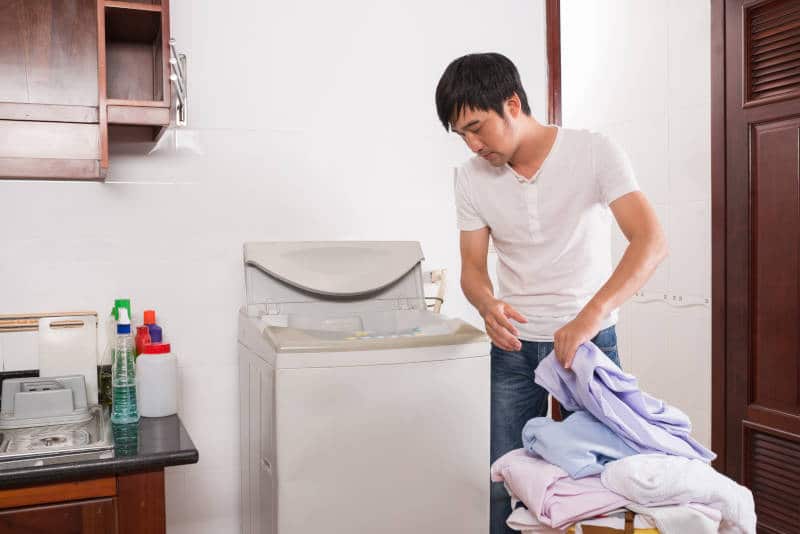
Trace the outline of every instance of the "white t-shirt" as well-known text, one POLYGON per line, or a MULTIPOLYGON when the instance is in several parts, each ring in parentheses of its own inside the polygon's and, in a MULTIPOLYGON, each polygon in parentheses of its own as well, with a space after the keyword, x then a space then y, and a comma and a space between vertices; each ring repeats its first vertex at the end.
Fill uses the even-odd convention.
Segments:
MULTIPOLYGON (((612 215, 608 206, 614 200, 638 188, 631 164, 624 152, 606 136, 590 131, 559 128, 552 149, 536 174, 528 181, 509 166, 495 167, 476 155, 455 171, 455 189, 458 229, 468 231, 489 227, 498 260, 497 271, 499 286, 497 297, 508 303, 527 318, 527 323, 518 325, 521 339, 529 341, 552 341, 555 331, 573 319, 609 278, 612 272, 610 235, 612 215)), ((604 318, 602 329, 616 324, 618 314, 616 309, 604 318)))

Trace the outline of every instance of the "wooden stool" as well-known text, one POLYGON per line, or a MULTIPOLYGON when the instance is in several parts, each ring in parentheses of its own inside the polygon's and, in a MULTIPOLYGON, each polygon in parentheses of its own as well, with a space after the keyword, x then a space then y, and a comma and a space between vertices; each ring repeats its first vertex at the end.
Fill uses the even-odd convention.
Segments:
MULTIPOLYGON (((658 530, 653 528, 639 529, 634 529, 634 520, 635 514, 628 510, 625 514, 625 523, 624 530, 620 530, 615 528, 588 525, 581 527, 583 534, 659 534, 658 530)), ((567 530, 567 534, 575 534, 575 527, 571 527, 567 530)))

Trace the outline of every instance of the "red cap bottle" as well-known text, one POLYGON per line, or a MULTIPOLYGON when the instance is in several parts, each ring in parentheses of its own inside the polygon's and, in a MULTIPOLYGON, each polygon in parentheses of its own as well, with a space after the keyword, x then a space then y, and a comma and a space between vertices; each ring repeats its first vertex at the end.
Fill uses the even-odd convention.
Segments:
POLYGON ((148 326, 144 325, 145 326, 138 326, 136 330, 135 342, 136 356, 140 355, 144 350, 144 346, 151 344, 151 339, 148 326))

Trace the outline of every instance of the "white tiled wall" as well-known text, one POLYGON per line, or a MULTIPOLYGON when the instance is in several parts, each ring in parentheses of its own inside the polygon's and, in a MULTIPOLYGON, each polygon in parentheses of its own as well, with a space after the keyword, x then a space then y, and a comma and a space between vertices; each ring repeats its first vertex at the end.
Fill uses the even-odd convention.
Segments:
MULTIPOLYGON (((643 289, 648 293, 710 298, 710 15, 708 2, 693 0, 562 0, 562 59, 564 126, 588 128, 605 132, 617 139, 629 154, 643 190, 653 203, 669 239, 670 255, 643 289)), ((709 306, 675 307, 659 302, 631 302, 621 309, 619 336, 623 365, 637 376, 644 389, 685 410, 693 420, 696 437, 706 445, 710 445, 710 385, 711 381, 710 314, 709 306)), ((616 257, 620 257, 626 241, 619 231, 612 241, 616 257)))
MULTIPOLYGON (((107 314, 115 297, 132 296, 135 314, 154 306, 180 360, 180 414, 200 452, 200 464, 167 469, 168 526, 170 534, 225 534, 239 532, 238 406, 235 314, 244 297, 240 246, 247 240, 321 240, 334 239, 421 240, 427 268, 448 268, 451 282, 443 312, 475 318, 458 288, 459 262, 452 196, 452 166, 469 155, 461 140, 443 131, 435 113, 433 89, 448 61, 470 51, 501 51, 518 63, 535 116, 545 117, 545 61, 544 0, 503 0, 490 5, 477 0, 280 3, 257 1, 171 0, 172 33, 188 56, 190 128, 166 135, 158 147, 116 146, 108 183, 0 182, 0 313, 85 309, 107 314)), ((35 366, 30 356, 20 358, 22 338, 0 338, 0 358, 5 369, 35 366)))

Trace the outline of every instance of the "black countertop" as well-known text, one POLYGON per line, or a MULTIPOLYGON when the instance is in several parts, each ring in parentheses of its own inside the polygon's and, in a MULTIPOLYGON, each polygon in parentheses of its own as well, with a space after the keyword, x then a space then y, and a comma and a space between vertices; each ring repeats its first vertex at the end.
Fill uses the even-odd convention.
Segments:
POLYGON ((106 476, 158 469, 170 466, 198 463, 199 454, 187 432, 177 415, 158 418, 141 418, 139 422, 129 425, 113 425, 115 447, 113 457, 105 459, 91 459, 25 467, 17 467, 9 469, 0 469, 0 488, 18 487, 39 484, 82 480, 106 476))

